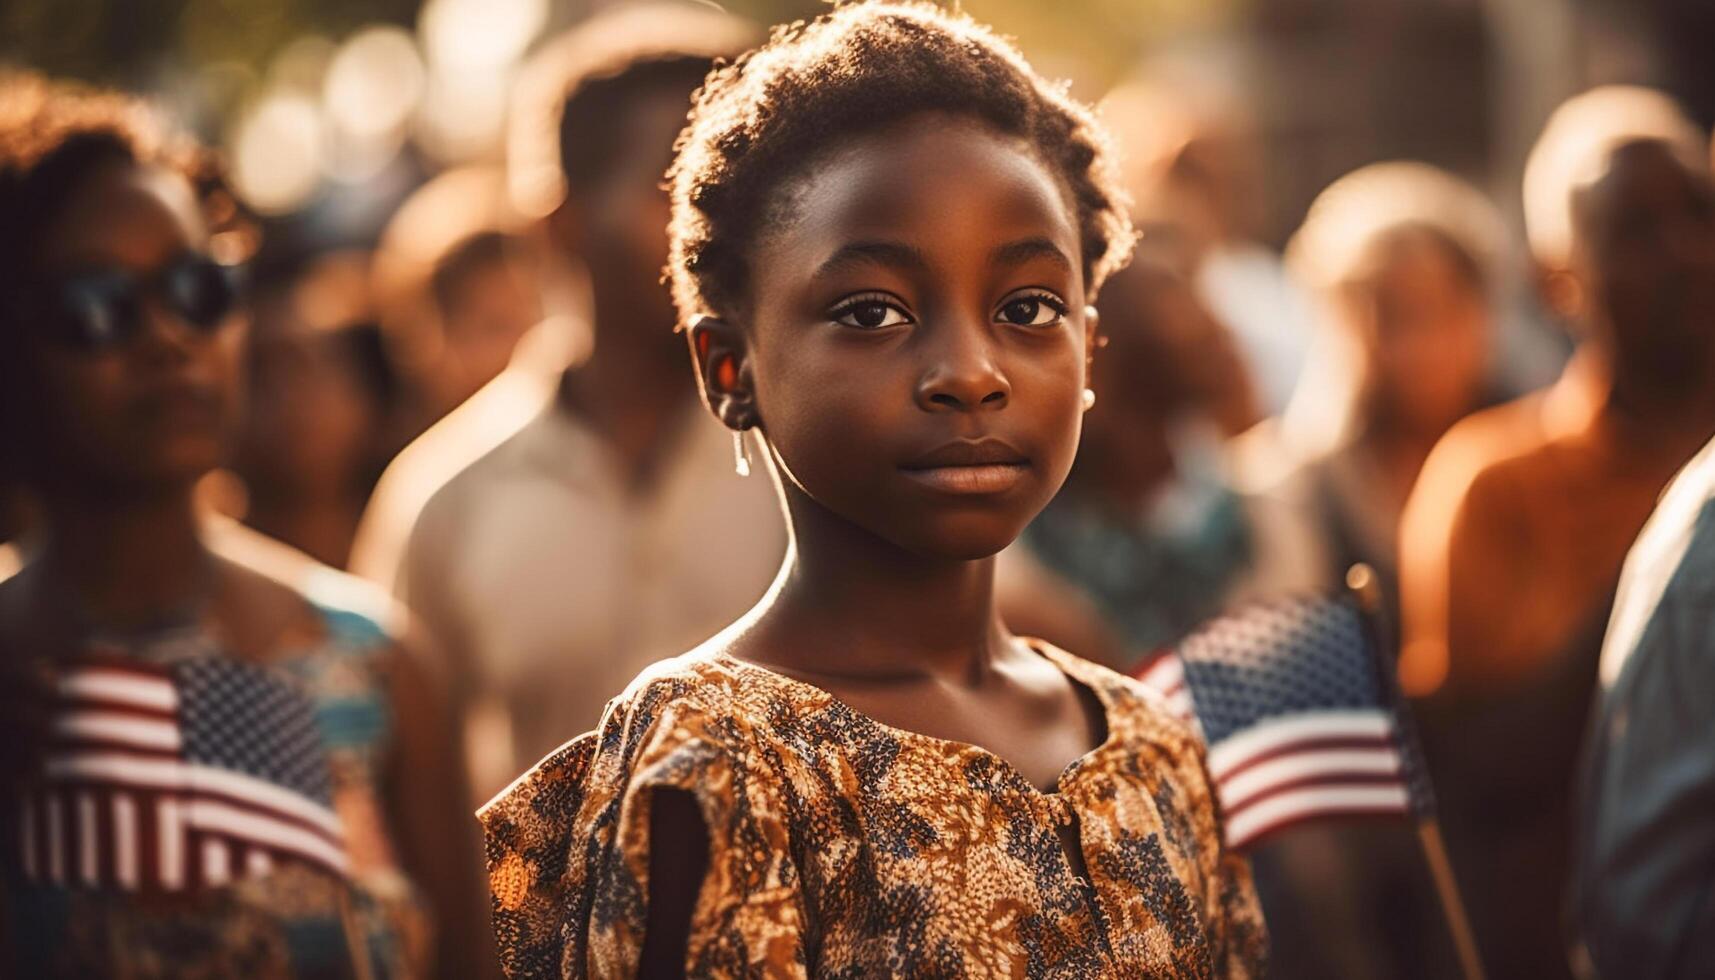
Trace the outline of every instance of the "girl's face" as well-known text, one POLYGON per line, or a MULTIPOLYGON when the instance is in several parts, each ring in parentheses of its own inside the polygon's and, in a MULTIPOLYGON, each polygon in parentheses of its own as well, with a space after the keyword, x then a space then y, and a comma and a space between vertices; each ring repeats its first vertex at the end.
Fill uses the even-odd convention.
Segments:
POLYGON ((1076 451, 1095 317, 1087 315, 1077 216, 1054 173, 1016 140, 959 117, 927 113, 853 139, 784 190, 787 214, 753 247, 751 309, 743 374, 750 384, 757 423, 769 439, 795 521, 805 505, 815 505, 916 554, 955 559, 985 558, 1009 544, 1061 486, 1076 451))
POLYGON ((174 174, 133 165, 113 164, 89 175, 41 240, 39 297, 46 312, 67 303, 98 311, 92 321, 113 324, 115 338, 98 344, 73 342, 71 332, 40 321, 26 331, 25 351, 35 387, 37 457, 46 477, 132 490, 185 485, 220 463, 239 391, 239 357, 243 334, 229 285, 212 280, 217 270, 203 259, 208 237, 188 183, 174 174))

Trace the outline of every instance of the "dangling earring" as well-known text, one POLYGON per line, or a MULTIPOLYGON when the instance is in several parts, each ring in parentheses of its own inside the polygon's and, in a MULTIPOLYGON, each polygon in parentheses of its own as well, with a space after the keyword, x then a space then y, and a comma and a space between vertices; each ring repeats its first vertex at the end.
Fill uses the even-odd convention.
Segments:
POLYGON ((752 473, 752 462, 748 445, 745 439, 745 430, 741 429, 733 431, 734 447, 735 469, 738 476, 747 477, 752 473))
POLYGON ((1085 388, 1082 393, 1082 407, 1085 412, 1089 411, 1094 405, 1096 401, 1096 394, 1093 388, 1085 388))

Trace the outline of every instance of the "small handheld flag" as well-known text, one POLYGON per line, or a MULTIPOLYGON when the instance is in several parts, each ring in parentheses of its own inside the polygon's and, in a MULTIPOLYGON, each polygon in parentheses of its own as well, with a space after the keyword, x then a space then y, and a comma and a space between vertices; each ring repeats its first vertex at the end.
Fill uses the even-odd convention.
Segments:
POLYGON ((1377 603, 1373 573, 1360 564, 1347 575, 1352 591, 1334 598, 1298 598, 1255 604, 1211 622, 1138 673, 1138 678, 1161 695, 1163 707, 1197 729, 1207 745, 1209 766, 1226 821, 1226 842, 1236 850, 1253 846, 1275 831, 1316 818, 1358 815, 1399 815, 1413 819, 1466 978, 1481 980, 1484 972, 1439 831, 1427 768, 1388 659, 1378 647, 1373 617, 1377 603))
POLYGON ((1188 697, 1208 746, 1210 768, 1226 816, 1228 845, 1241 849, 1292 823, 1324 816, 1363 814, 1428 815, 1434 803, 1421 760, 1389 684, 1382 677, 1363 614, 1350 597, 1284 600, 1254 605, 1211 622, 1181 644, 1174 664, 1160 664, 1147 673, 1173 703, 1188 697))

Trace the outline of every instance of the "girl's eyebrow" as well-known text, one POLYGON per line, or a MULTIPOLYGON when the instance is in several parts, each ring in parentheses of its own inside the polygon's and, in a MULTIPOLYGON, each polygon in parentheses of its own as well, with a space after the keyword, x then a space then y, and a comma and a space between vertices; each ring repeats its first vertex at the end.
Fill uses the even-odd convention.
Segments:
MULTIPOLYGON (((901 242, 877 240, 852 242, 841 247, 815 271, 814 278, 820 279, 845 271, 855 266, 879 266, 916 272, 927 269, 929 262, 920 248, 901 242)), ((1035 236, 997 246, 991 253, 991 262, 1003 265, 1018 265, 1039 258, 1046 258, 1070 271, 1074 265, 1063 250, 1046 237, 1035 236)))
POLYGON ((1064 251, 1047 238, 1038 236, 1019 240, 999 246, 991 252, 991 262, 1004 265, 1018 265, 1037 258, 1047 258, 1068 271, 1072 271, 1073 263, 1064 251))
POLYGON ((857 266, 879 266, 916 272, 926 270, 929 264, 923 252, 915 246, 895 241, 860 241, 847 244, 841 247, 815 271, 814 278, 824 278, 857 266))

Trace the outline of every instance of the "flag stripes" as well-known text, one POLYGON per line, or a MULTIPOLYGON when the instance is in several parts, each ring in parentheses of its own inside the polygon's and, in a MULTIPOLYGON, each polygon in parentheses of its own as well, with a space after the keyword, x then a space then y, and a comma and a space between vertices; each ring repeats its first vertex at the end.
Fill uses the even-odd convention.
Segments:
POLYGON ((1227 834, 1234 847, 1243 847, 1289 826, 1309 820, 1342 816, 1381 816, 1409 813, 1409 801, 1405 788, 1397 780, 1387 785, 1367 786, 1335 785, 1309 785, 1263 800, 1228 819, 1227 834))
POLYGON ((20 865, 27 880, 68 887, 169 892, 221 886, 241 876, 268 873, 282 859, 302 861, 340 875, 348 868, 342 824, 325 793, 325 776, 318 773, 308 787, 290 778, 320 746, 306 741, 313 728, 308 700, 261 669, 231 662, 198 663, 195 675, 178 675, 173 668, 138 663, 69 666, 57 680, 41 774, 18 799, 20 865), (187 726, 197 725, 205 757, 195 755, 199 743, 186 739, 187 726), (236 733, 230 741, 217 736, 227 729, 236 733), (233 700, 218 704, 210 692, 233 700))
POLYGON ((1176 653, 1157 658, 1136 675, 1181 719, 1192 719, 1208 744, 1208 766, 1222 807, 1228 846, 1243 848, 1299 821, 1333 816, 1418 814, 1430 809, 1428 787, 1403 726, 1408 724, 1380 669, 1361 615, 1348 600, 1302 599, 1255 605, 1216 620, 1187 639, 1176 653))
POLYGON ((152 880, 164 891, 227 883, 239 870, 247 874, 272 868, 274 855, 302 859, 335 871, 347 867, 343 852, 319 835, 227 805, 190 797, 155 795, 152 801, 141 801, 136 794, 67 787, 56 787, 26 793, 21 803, 20 865, 27 879, 59 885, 138 890, 152 880), (139 819, 141 805, 148 802, 147 820, 139 819))
POLYGON ((1328 739, 1355 740, 1357 744, 1391 745, 1392 724, 1386 714, 1379 710, 1326 710, 1274 717, 1237 733, 1209 748, 1209 765, 1217 779, 1243 766, 1282 750, 1297 750, 1300 746, 1317 745, 1328 739))
POLYGON ((1159 695, 1164 707, 1172 716, 1194 727, 1196 719, 1191 692, 1185 682, 1182 659, 1172 654, 1164 654, 1149 662, 1136 676, 1148 689, 1159 695))

